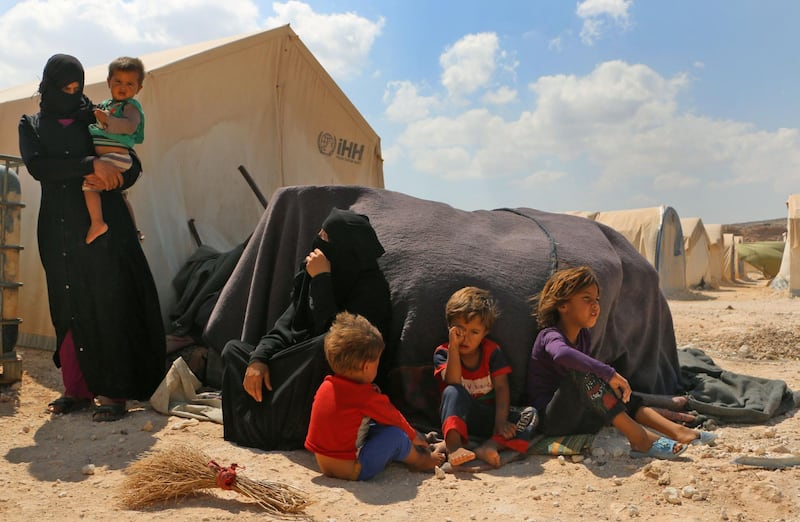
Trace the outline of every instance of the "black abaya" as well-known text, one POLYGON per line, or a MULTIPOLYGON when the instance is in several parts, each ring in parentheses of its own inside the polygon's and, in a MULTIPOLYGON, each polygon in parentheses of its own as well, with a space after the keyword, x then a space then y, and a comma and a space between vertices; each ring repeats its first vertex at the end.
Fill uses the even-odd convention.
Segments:
POLYGON ((225 439, 244 446, 265 449, 296 449, 302 447, 307 430, 311 406, 317 388, 329 370, 323 351, 324 337, 337 313, 344 310, 364 316, 385 335, 389 325, 391 304, 388 285, 376 262, 383 250, 367 218, 349 211, 334 209, 322 225, 328 236, 329 242, 314 241, 331 263, 331 270, 311 278, 303 267, 295 276, 291 303, 256 347, 237 340, 228 342, 222 353, 224 363, 223 386, 223 419, 225 439), (273 391, 262 389, 262 403, 257 402, 244 390, 242 383, 247 365, 256 361, 268 364, 273 391))
MULTIPOLYGON (((119 190, 101 192, 103 213, 110 230, 88 245, 84 243, 90 221, 82 190, 83 176, 93 172, 94 151, 87 127, 90 116, 60 92, 59 79, 49 78, 46 73, 39 90, 42 94, 41 113, 23 117, 19 124, 20 153, 30 174, 41 183, 42 190, 37 232, 40 256, 46 275, 51 316, 57 340, 54 362, 60 367, 59 349, 68 331, 72 331, 76 353, 84 379, 93 395, 127 399, 148 400, 165 375, 165 338, 156 287, 137 237, 137 232, 120 190, 134 184, 142 167, 134 154, 134 166, 123 174, 124 184, 119 190), (63 118, 69 118, 71 123, 64 125, 63 118)), ((81 66, 74 58, 65 57, 61 71, 81 66)), ((78 92, 81 107, 91 104, 78 92)), ((80 68, 80 88, 83 88, 83 74, 80 68)))

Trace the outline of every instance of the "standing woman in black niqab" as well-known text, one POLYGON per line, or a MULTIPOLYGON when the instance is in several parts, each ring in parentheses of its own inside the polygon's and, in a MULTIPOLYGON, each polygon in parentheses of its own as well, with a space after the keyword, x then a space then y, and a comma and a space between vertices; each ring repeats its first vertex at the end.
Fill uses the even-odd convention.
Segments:
POLYGON ((64 394, 47 406, 52 414, 68 413, 94 405, 93 421, 113 421, 126 415, 126 399, 147 400, 165 375, 165 338, 156 288, 121 191, 131 186, 141 173, 141 164, 133 152, 133 167, 124 173, 95 157, 87 125, 94 121, 91 102, 83 95, 84 73, 82 65, 73 56, 58 54, 47 60, 39 87, 40 112, 22 117, 19 124, 20 152, 28 171, 42 185, 37 232, 40 257, 46 276, 51 317, 56 335, 55 365, 61 369, 64 386, 64 394), (101 191, 103 210, 110 227, 110 232, 88 245, 84 242, 90 221, 82 193, 83 182, 101 191))
POLYGON ((295 276, 290 304, 274 325, 261 339, 256 347, 239 340, 228 341, 222 353, 224 364, 222 395, 224 438, 243 446, 265 449, 296 449, 302 447, 307 431, 314 394, 329 369, 323 353, 324 337, 337 313, 344 310, 364 316, 386 337, 390 321, 390 297, 388 285, 376 261, 385 252, 366 215, 334 208, 327 217, 295 276))

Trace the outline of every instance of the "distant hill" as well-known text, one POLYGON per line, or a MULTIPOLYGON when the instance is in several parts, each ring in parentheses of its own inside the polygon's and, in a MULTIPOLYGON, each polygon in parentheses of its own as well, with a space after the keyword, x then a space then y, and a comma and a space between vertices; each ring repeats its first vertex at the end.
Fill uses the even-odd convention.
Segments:
POLYGON ((787 229, 787 217, 773 219, 741 223, 722 225, 722 233, 730 233, 743 236, 743 242, 770 241, 780 241, 784 239, 783 236, 787 229))

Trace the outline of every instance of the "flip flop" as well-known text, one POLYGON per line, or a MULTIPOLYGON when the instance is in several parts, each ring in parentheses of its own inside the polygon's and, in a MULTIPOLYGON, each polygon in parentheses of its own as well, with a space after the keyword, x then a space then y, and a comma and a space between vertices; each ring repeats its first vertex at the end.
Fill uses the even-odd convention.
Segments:
POLYGON ((54 400, 48 404, 48 411, 52 414, 65 414, 85 409, 89 407, 92 402, 88 399, 78 399, 73 397, 63 396, 54 400))
POLYGON ((630 457, 635 458, 644 458, 646 457, 667 460, 675 459, 687 449, 687 445, 685 443, 679 451, 675 452, 674 447, 678 442, 665 437, 660 437, 655 441, 654 441, 649 450, 645 452, 643 452, 632 450, 629 453, 630 457))
POLYGON ((691 442, 692 445, 709 445, 715 442, 718 436, 718 434, 710 432, 704 431, 700 431, 700 436, 691 442))
POLYGON ((472 451, 462 447, 452 452, 448 456, 448 461, 451 466, 460 466, 460 465, 471 461, 476 458, 476 454, 472 451))
POLYGON ((121 420, 125 415, 127 413, 126 408, 124 403, 113 403, 109 404, 103 404, 96 406, 91 419, 96 422, 106 422, 121 420))

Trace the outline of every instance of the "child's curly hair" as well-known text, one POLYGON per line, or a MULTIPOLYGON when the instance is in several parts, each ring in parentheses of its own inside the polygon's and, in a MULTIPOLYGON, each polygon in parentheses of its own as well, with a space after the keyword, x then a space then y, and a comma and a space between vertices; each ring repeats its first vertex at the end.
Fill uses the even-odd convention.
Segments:
POLYGON ((586 266, 572 267, 555 272, 548 280, 540 293, 530 298, 530 301, 534 307, 533 317, 537 319, 538 328, 542 329, 555 325, 559 319, 558 307, 567 301, 577 292, 591 285, 595 285, 599 288, 598 279, 590 267, 586 266))
POLYGON ((363 363, 378 360, 385 346, 380 332, 365 317, 345 312, 341 312, 336 315, 335 320, 324 340, 324 351, 326 359, 334 373, 341 374, 360 370, 363 363))
POLYGON ((448 325, 451 325, 453 320, 457 317, 462 317, 469 321, 476 317, 480 318, 483 325, 489 331, 500 314, 495 301, 489 291, 475 287, 469 287, 465 287, 455 292, 449 299, 445 308, 446 317, 448 325))

